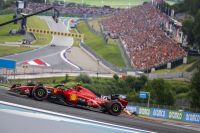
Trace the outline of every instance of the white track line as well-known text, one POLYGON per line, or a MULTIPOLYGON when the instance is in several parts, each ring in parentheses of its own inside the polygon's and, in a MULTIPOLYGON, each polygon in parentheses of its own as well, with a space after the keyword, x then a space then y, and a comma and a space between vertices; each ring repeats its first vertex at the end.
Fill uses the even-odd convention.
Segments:
MULTIPOLYGON (((37 58, 34 58, 27 60, 19 62, 16 63, 19 64, 20 64, 26 61, 30 61, 36 59, 47 58, 45 57, 53 56, 60 53, 60 51, 58 52, 44 56, 41 56, 37 58)), ((45 62, 46 62, 46 61, 45 60, 45 62)))
POLYGON ((30 107, 22 105, 11 103, 3 101, 0 101, 0 104, 2 104, 16 107, 30 110, 35 111, 42 113, 44 113, 57 116, 65 117, 77 120, 85 121, 86 122, 90 122, 94 124, 95 125, 99 126, 99 124, 106 126, 112 126, 114 128, 123 128, 125 131, 125 129, 127 130, 131 130, 135 131, 134 130, 139 132, 154 133, 154 132, 144 130, 128 127, 122 126, 108 123, 104 122, 96 121, 97 120, 92 120, 88 119, 75 116, 69 115, 58 113, 51 111, 49 111, 41 109, 30 107))
POLYGON ((61 51, 60 55, 63 60, 74 67, 80 70, 80 68, 76 65, 67 60, 64 56, 64 52, 65 53, 67 49, 62 51, 61 51))
MULTIPOLYGON (((64 52, 65 53, 67 49, 66 49, 62 51, 61 50, 60 55, 63 60, 64 61, 76 68, 80 70, 80 68, 76 65, 67 60, 64 56, 64 52)), ((67 29, 68 27, 66 24, 65 26, 65 21, 68 19, 64 18, 63 21, 62 25, 63 24, 67 29)), ((54 42, 55 44, 54 39, 55 36, 53 34, 53 38, 51 42, 52 44, 54 42)), ((49 22, 47 22, 49 29, 51 29, 51 25, 50 27, 49 22)), ((71 47, 73 45, 73 41, 72 43, 71 47)), ((69 26, 69 21, 68 20, 68 24, 69 26)))

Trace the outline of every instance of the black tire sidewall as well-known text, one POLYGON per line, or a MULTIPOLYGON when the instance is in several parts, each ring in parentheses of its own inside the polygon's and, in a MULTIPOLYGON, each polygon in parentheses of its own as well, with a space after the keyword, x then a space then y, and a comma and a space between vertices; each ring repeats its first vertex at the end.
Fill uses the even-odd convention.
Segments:
POLYGON ((120 115, 121 111, 122 111, 122 107, 121 107, 120 103, 119 103, 115 101, 111 101, 110 104, 109 102, 107 108, 108 106, 108 110, 111 115, 116 115, 114 116, 120 115), (115 110, 117 106, 118 110, 119 111, 115 110))
POLYGON ((33 98, 37 100, 41 101, 47 98, 48 94, 46 89, 43 87, 36 87, 38 88, 34 88, 32 92, 33 98))

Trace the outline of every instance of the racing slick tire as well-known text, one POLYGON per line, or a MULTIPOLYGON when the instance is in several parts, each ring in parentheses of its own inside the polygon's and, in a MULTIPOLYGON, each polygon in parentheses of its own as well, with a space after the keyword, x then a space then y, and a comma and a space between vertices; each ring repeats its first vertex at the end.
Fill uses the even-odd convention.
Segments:
POLYGON ((44 87, 40 86, 37 87, 32 90, 32 94, 33 98, 39 101, 41 101, 47 98, 48 97, 48 93, 46 89, 44 87))
POLYGON ((116 101, 110 101, 107 105, 107 110, 109 114, 116 116, 120 115, 120 114, 122 111, 122 107, 120 103, 116 101))

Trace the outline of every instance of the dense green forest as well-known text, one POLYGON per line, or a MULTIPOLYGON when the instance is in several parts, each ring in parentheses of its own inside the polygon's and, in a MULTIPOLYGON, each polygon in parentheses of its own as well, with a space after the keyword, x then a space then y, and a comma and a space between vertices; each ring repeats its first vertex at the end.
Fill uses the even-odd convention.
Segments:
POLYGON ((200 0, 184 0, 184 1, 174 5, 173 7, 175 10, 176 14, 181 13, 186 14, 187 16, 183 22, 183 32, 188 35, 188 43, 197 48, 200 48, 200 0))
MULTIPOLYGON (((198 49, 200 49, 200 0, 184 0, 184 1, 174 5, 173 7, 178 15, 178 13, 180 13, 184 14, 187 16, 183 21, 183 32, 188 35, 188 40, 189 44, 198 49)), ((200 65, 198 65, 197 70, 193 75, 192 79, 191 80, 191 85, 190 96, 189 96, 191 99, 191 106, 194 108, 198 108, 200 109, 200 71, 200 65)))

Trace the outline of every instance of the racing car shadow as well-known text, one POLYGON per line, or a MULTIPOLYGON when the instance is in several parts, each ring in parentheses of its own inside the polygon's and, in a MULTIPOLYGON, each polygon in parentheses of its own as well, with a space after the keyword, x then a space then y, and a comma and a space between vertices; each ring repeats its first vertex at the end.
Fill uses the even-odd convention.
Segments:
MULTIPOLYGON (((69 104, 64 103, 66 102, 61 102, 51 101, 51 99, 46 99, 48 100, 43 100, 49 102, 50 104, 54 104, 67 107, 79 109, 92 112, 102 113, 102 111, 101 111, 98 109, 86 107, 77 105, 69 104)), ((111 115, 107 112, 103 112, 104 115, 105 114, 111 116, 113 115, 111 115)))
POLYGON ((15 93, 8 91, 10 92, 7 92, 8 95, 22 98, 27 99, 28 99, 28 96, 24 95, 22 95, 15 93))

